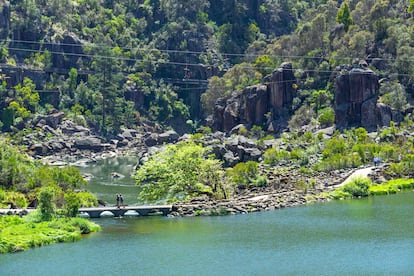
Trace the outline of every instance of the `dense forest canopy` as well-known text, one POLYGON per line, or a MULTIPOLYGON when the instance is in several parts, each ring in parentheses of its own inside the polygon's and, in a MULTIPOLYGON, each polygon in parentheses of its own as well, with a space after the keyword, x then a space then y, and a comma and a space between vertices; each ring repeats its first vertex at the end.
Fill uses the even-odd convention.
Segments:
MULTIPOLYGON (((35 114, 57 109, 65 111, 67 116, 93 128, 103 135, 116 134, 121 126, 134 127, 147 120, 153 121, 165 126, 195 125, 212 112, 215 100, 250 85, 258 83, 283 61, 291 62, 299 81, 297 105, 306 105, 314 109, 318 104, 313 101, 319 94, 332 94, 331 73, 339 64, 351 64, 362 59, 382 78, 390 80, 382 89, 383 101, 388 103, 393 101, 396 86, 401 99, 410 98, 414 90, 414 31, 413 27, 414 5, 412 0, 399 1, 391 0, 340 1, 328 0, 309 1, 265 0, 221 0, 217 1, 197 0, 145 0, 135 1, 35 0, 7 1, 1 0, 0 5, 0 58, 3 84, 0 88, 1 129, 8 131, 13 127, 22 127, 35 114), (25 80, 10 78, 13 68, 30 72, 25 80)), ((324 108, 329 108, 332 97, 328 95, 324 108)), ((400 102, 395 106, 406 106, 400 102)))

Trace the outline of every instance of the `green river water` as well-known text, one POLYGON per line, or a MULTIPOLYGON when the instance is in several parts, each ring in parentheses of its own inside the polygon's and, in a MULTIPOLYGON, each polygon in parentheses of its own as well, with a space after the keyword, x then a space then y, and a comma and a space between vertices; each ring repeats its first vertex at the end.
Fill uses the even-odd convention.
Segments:
MULTIPOLYGON (((396 195, 332 202, 258 213, 220 217, 171 218, 163 217, 125 218, 107 218, 94 220, 102 226, 102 231, 88 236, 78 242, 52 245, 15 254, 0 255, 0 275, 414 275, 414 192, 407 192, 396 195)), ((108 199, 112 198, 112 194, 118 187, 112 182, 107 193, 108 199)), ((133 192, 128 195, 129 200, 137 197, 132 187, 133 192)), ((128 194, 128 188, 122 191, 128 194)))

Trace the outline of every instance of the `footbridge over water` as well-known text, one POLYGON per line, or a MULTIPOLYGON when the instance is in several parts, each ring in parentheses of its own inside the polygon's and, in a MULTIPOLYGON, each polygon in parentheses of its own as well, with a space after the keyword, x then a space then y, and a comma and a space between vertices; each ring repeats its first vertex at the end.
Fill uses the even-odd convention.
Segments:
POLYGON ((161 215, 165 216, 172 211, 172 205, 156 205, 152 206, 123 206, 119 207, 115 206, 102 207, 82 208, 78 209, 81 216, 92 218, 110 217, 133 216, 144 216, 161 215))

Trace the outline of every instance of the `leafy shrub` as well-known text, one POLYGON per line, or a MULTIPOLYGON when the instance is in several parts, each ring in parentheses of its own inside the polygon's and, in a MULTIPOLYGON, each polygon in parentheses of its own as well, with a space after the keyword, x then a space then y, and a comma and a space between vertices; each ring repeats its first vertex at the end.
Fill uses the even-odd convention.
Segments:
POLYGON ((0 185, 6 189, 6 190, 14 188, 18 185, 26 182, 28 172, 30 172, 32 167, 31 162, 27 156, 19 152, 17 148, 4 141, 0 141, 0 185))
POLYGON ((204 136, 204 134, 202 133, 194 133, 196 134, 192 134, 190 137, 190 140, 194 142, 196 142, 201 141, 201 140, 204 136))
POLYGON ((239 188, 246 188, 249 184, 254 183, 258 176, 258 163, 254 161, 249 161, 245 163, 242 162, 235 165, 234 167, 227 170, 227 175, 230 179, 232 183, 236 184, 239 188))
POLYGON ((303 175, 312 174, 313 170, 312 172, 312 169, 302 166, 299 168, 299 173, 303 175))
POLYGON ((338 153, 325 159, 319 163, 314 166, 314 169, 318 171, 329 171, 348 168, 357 167, 361 165, 362 164, 360 156, 358 154, 354 154, 344 155, 338 153))
POLYGON ((66 216, 71 217, 76 217, 78 213, 78 211, 81 206, 81 202, 79 198, 75 193, 71 192, 64 195, 65 202, 66 216))
POLYGON ((251 136, 258 138, 256 139, 262 139, 260 138, 264 137, 265 133, 262 128, 261 126, 255 125, 250 129, 250 132, 251 136))
POLYGON ((340 154, 342 155, 346 153, 347 145, 346 140, 341 138, 335 137, 332 138, 332 139, 327 142, 325 148, 322 153, 324 158, 328 158, 330 156, 337 155, 335 154, 340 154))
POLYGON ((81 218, 72 218, 71 221, 71 225, 72 225, 80 229, 81 234, 88 234, 92 232, 96 232, 100 230, 100 226, 88 220, 81 218))
POLYGON ((245 126, 243 124, 238 130, 238 135, 246 136, 247 137, 249 133, 249 132, 245 126))
POLYGON ((40 190, 39 199, 39 203, 38 210, 39 208, 41 214, 41 218, 43 221, 47 221, 51 220, 55 213, 55 207, 53 201, 55 195, 53 189, 49 187, 44 187, 40 190))
POLYGON ((200 126, 197 131, 200 133, 205 134, 210 134, 212 133, 212 129, 210 127, 206 126, 200 126))
POLYGON ((328 127, 333 125, 335 121, 335 113, 333 109, 334 108, 327 108, 323 109, 319 112, 318 121, 321 125, 323 127, 328 127))
POLYGON ((400 163, 391 163, 389 168, 386 171, 387 175, 389 175, 393 177, 410 177, 414 175, 414 154, 409 154, 405 155, 400 163))
POLYGON ((268 140, 272 140, 276 138, 275 137, 271 135, 267 135, 265 136, 260 138, 257 142, 258 146, 263 146, 264 142, 264 141, 268 140))
POLYGON ((390 107, 399 111, 403 111, 408 105, 407 98, 407 94, 403 85, 396 81, 392 81, 394 82, 386 82, 381 85, 380 89, 380 93, 383 94, 381 98, 381 102, 388 104, 390 107))
POLYGON ((298 147, 297 147, 293 149, 292 150, 289 155, 291 159, 294 159, 299 160, 303 158, 304 156, 304 150, 298 147))
POLYGON ((275 165, 281 160, 286 160, 290 159, 290 154, 288 151, 281 149, 279 150, 275 148, 271 148, 267 150, 266 150, 263 156, 264 156, 264 163, 270 165, 275 165))
POLYGON ((308 124, 316 117, 315 113, 311 107, 306 105, 302 105, 295 113, 289 121, 288 123, 291 130, 299 129, 303 126, 308 124))
POLYGON ((80 201, 80 205, 83 207, 91 207, 96 206, 98 205, 98 201, 95 195, 91 193, 86 191, 81 191, 83 192, 78 192, 77 191, 76 196, 80 201))
POLYGON ((346 184, 342 187, 342 190, 346 193, 348 193, 354 197, 368 196, 369 192, 369 187, 373 185, 369 178, 355 178, 350 182, 346 184))
POLYGON ((33 188, 45 186, 52 186, 56 185, 60 187, 64 191, 70 190, 84 186, 87 183, 84 179, 80 172, 77 168, 68 166, 62 167, 54 167, 41 165, 39 164, 30 177, 28 181, 28 186, 33 189, 33 188))
POLYGON ((330 193, 329 192, 329 197, 333 199, 337 199, 335 200, 342 199, 350 198, 353 196, 350 193, 346 192, 341 189, 339 189, 334 191, 330 193))
POLYGON ((267 178, 264 176, 258 176, 257 178, 253 180, 253 184, 256 186, 260 187, 264 187, 267 186, 268 182, 267 183, 267 178))
POLYGON ((309 131, 307 131, 303 133, 304 134, 300 136, 300 140, 306 143, 313 143, 315 141, 315 137, 313 133, 309 131))
POLYGON ((6 192, 5 195, 4 202, 9 203, 11 203, 18 207, 23 208, 27 207, 28 203, 26 198, 24 194, 18 192, 14 192, 12 191, 10 192, 6 192))

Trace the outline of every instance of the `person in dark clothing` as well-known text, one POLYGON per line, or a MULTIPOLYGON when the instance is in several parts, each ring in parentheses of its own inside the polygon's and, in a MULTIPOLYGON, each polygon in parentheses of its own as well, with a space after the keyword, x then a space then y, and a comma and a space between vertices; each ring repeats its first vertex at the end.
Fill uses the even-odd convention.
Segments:
POLYGON ((116 194, 116 205, 119 209, 120 208, 121 200, 121 195, 120 194, 116 194))
POLYGON ((121 194, 119 194, 119 198, 120 206, 124 206, 123 198, 121 194))

